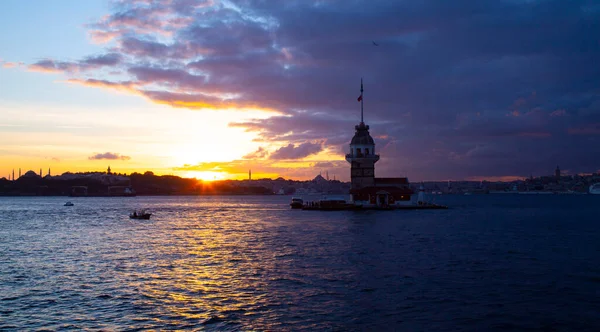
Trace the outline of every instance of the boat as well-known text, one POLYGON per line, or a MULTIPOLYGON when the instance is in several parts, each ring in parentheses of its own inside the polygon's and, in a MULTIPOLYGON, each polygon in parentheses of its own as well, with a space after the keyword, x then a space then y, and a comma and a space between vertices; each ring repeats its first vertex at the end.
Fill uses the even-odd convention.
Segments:
POLYGON ((149 220, 152 214, 150 213, 145 212, 145 210, 141 210, 139 211, 135 211, 131 214, 128 216, 132 219, 140 219, 149 220))
POLYGON ((600 195, 600 183, 595 183, 589 187, 589 193, 592 194, 596 195, 600 195))
POLYGON ((360 209, 361 207, 347 201, 345 197, 333 196, 323 196, 320 200, 308 202, 301 208, 304 210, 319 210, 334 211, 347 210, 360 209))
POLYGON ((75 205, 71 202, 69 201, 65 203, 64 206, 73 206, 75 205))
POLYGON ((300 209, 303 207, 304 203, 303 204, 303 199, 298 197, 293 197, 291 201, 290 206, 293 209, 300 209))

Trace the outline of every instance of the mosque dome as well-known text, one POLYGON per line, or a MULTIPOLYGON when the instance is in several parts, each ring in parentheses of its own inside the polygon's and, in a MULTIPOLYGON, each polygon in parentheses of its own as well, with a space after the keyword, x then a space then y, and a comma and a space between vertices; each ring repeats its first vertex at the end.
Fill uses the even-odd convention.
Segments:
POLYGON ((28 171, 21 177, 26 178, 42 178, 39 175, 34 172, 35 171, 29 170, 31 171, 28 171))

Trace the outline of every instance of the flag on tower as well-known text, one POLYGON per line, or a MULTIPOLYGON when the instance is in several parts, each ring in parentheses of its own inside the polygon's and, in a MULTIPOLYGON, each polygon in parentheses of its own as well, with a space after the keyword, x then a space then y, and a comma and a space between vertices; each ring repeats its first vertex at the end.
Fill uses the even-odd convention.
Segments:
POLYGON ((358 97, 357 101, 360 102, 361 101, 363 97, 362 94, 358 97))

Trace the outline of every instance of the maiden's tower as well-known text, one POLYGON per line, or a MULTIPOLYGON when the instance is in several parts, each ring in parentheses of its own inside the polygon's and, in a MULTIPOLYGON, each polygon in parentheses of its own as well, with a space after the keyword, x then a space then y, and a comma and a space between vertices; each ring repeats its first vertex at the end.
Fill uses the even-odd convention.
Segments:
POLYGON ((395 178, 375 178, 375 164, 380 158, 375 149, 375 143, 369 132, 369 126, 364 123, 364 91, 362 79, 361 80, 361 93, 357 100, 361 102, 361 122, 355 126, 355 133, 350 143, 350 150, 345 159, 351 164, 351 188, 350 192, 354 204, 366 208, 397 208, 424 205, 422 195, 416 196, 409 186, 407 177, 395 178))

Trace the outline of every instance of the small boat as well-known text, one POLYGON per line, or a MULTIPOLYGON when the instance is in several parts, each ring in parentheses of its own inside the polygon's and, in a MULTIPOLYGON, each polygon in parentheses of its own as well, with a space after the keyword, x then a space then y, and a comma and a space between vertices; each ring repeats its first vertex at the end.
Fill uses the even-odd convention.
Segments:
POLYGON ((71 202, 69 201, 65 203, 64 206, 73 206, 75 205, 71 202))
POLYGON ((130 219, 142 219, 149 220, 151 215, 153 214, 149 213, 148 213, 143 210, 139 210, 141 211, 135 211, 131 214, 129 215, 130 219))
POLYGON ((303 206, 303 198, 293 197, 291 202, 290 205, 292 209, 301 209, 303 206))

